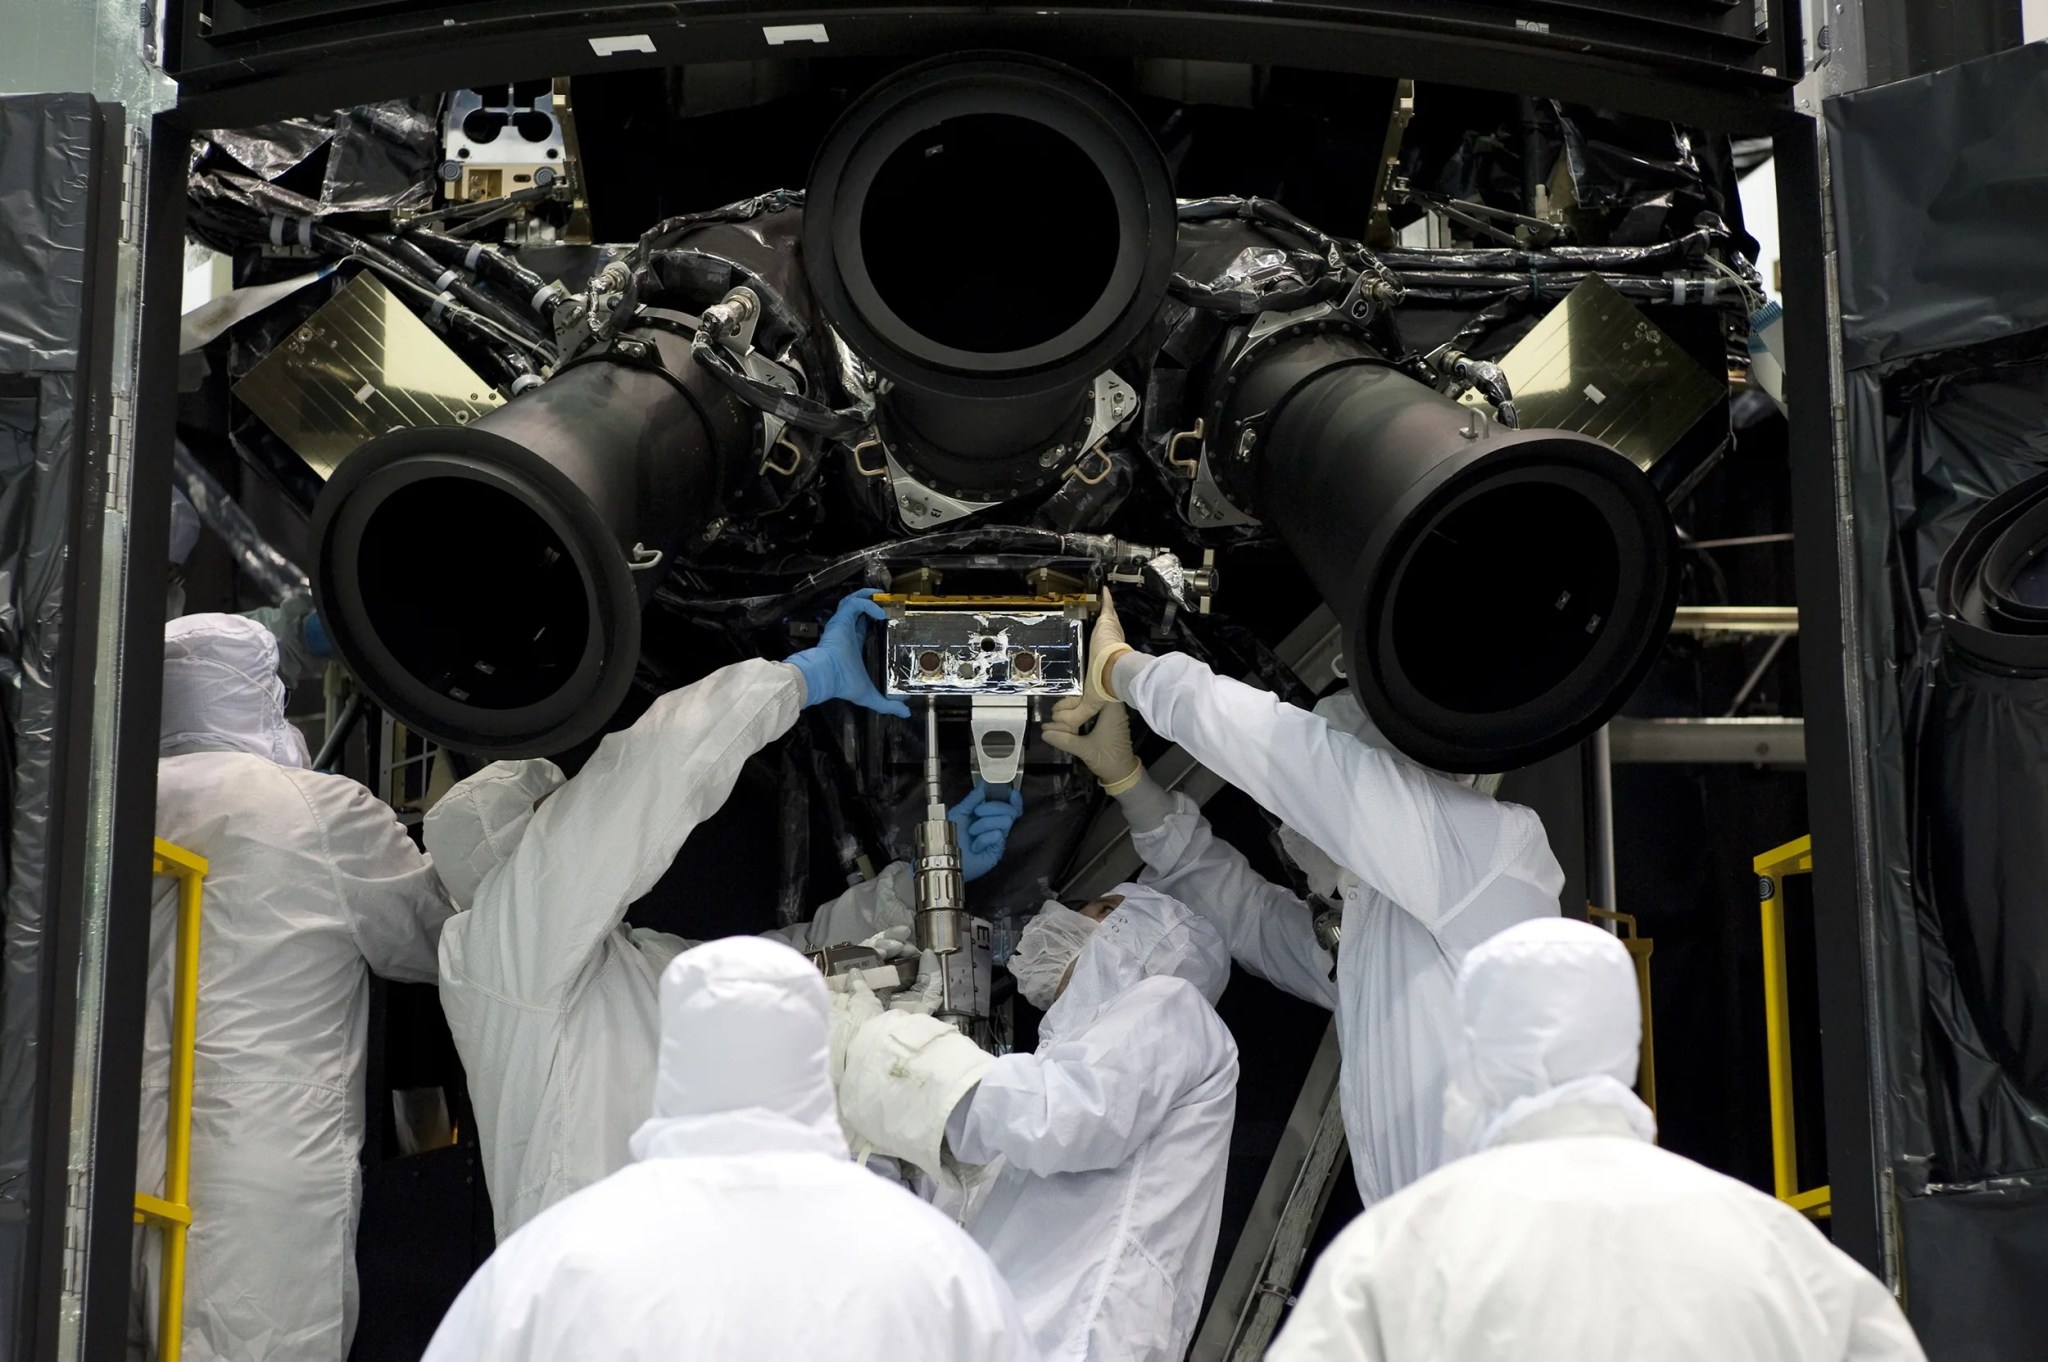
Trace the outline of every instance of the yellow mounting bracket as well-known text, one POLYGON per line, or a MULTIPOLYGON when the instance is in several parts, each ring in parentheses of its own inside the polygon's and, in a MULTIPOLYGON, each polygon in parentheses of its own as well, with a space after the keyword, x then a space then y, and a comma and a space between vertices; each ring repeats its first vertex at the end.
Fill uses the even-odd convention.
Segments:
POLYGON ((1783 881, 1787 876, 1812 873, 1813 865, 1810 835, 1754 857, 1761 907, 1764 984, 1772 1138, 1774 1188, 1776 1197, 1813 1218, 1831 1216, 1830 1186, 1802 1190, 1798 1187, 1795 1107, 1792 1074, 1788 970, 1786 960, 1783 881))
POLYGON ((1655 1054, 1650 963, 1654 947, 1654 941, 1640 935, 1635 915, 1599 908, 1588 903, 1588 919, 1612 924, 1635 964, 1641 1007, 1641 1052, 1637 1089, 1638 1094, 1654 1114, 1657 1108, 1655 1054))

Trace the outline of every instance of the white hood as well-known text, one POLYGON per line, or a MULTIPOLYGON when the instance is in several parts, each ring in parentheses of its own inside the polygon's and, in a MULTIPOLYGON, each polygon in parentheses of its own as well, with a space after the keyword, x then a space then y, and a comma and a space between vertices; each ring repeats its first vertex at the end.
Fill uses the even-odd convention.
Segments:
POLYGON ((1084 1026, 1127 989, 1149 976, 1174 976, 1191 982, 1213 1006, 1229 980, 1230 953, 1221 935, 1211 923, 1176 900, 1148 886, 1122 883, 1105 896, 1121 895, 1123 902, 1103 919, 1077 957, 1067 986, 1045 1016, 1040 1029, 1040 1040, 1084 1026))
POLYGON ((263 757, 284 766, 303 768, 311 764, 303 736, 286 720, 283 707, 287 690, 279 677, 277 641, 262 625, 233 614, 196 614, 172 620, 166 627, 159 752, 164 755, 204 751, 239 751, 263 757))
POLYGON ((566 782, 560 769, 545 759, 496 762, 455 785, 426 815, 422 829, 423 841, 451 898, 459 908, 468 909, 486 876, 511 855, 536 810, 537 803, 566 782))
POLYGON ((771 1148, 804 1148, 847 1157, 828 1062, 830 992, 815 965, 791 948, 769 939, 741 936, 706 943, 678 955, 664 971, 660 986, 661 1035, 651 1118, 632 1136, 635 1158, 713 1154, 741 1154, 771 1148))
POLYGON ((1455 1152, 1474 1153, 1500 1143, 1516 1125, 1543 1111, 1574 1105, 1619 1109, 1642 1139, 1655 1140, 1655 1118, 1634 1092, 1641 1035, 1641 1005, 1633 962, 1625 946, 1608 931, 1573 919, 1550 918, 1523 922, 1489 939, 1467 955, 1456 983, 1460 1043, 1454 1046, 1444 1122, 1455 1152))

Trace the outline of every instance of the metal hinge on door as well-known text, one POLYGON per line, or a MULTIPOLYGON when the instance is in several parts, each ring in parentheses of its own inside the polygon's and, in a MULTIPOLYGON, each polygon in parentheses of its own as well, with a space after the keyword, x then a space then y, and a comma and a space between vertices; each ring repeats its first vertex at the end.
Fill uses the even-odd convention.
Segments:
POLYGON ((125 245, 139 244, 142 238, 146 211, 146 187, 149 141, 146 131, 138 126, 127 129, 126 147, 123 165, 120 212, 121 242, 125 245))

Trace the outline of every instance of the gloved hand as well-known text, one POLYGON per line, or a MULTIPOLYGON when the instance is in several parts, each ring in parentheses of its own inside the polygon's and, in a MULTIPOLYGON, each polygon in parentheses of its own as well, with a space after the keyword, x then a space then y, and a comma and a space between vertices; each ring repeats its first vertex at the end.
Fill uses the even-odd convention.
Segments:
POLYGON ((911 717, 909 707, 900 700, 884 697, 870 677, 862 651, 868 620, 885 618, 885 611, 872 600, 874 589, 856 592, 843 599, 826 625, 818 646, 795 653, 787 660, 804 676, 806 708, 841 698, 871 710, 901 718, 911 717))
POLYGON ((918 954, 917 948, 912 941, 914 927, 906 925, 887 928, 857 943, 863 947, 875 950, 884 961, 892 961, 918 954))
POLYGON ((1121 795, 1144 776, 1144 768, 1135 755, 1126 705, 1115 700, 1095 708, 1093 728, 1083 733, 1091 703, 1084 697, 1066 697, 1056 704, 1051 718, 1041 728, 1047 743, 1080 759, 1093 772, 1109 795, 1121 795))
POLYGON ((889 1002, 887 1010, 894 1012, 934 1013, 942 1002, 943 981, 939 958, 929 951, 921 953, 919 973, 913 987, 899 991, 889 1002))
POLYGON ((839 1087, 845 1071, 847 1053, 854 1036, 864 1024, 882 1015, 884 1010, 876 994, 864 981, 855 976, 847 980, 845 986, 834 993, 828 1033, 828 1065, 830 1077, 835 1089, 839 1087))
POLYGON ((1101 608, 1091 635, 1084 696, 1098 709, 1102 704, 1122 699, 1113 688, 1112 670, 1118 657, 1135 651, 1126 641, 1122 626, 1109 591, 1104 587, 1101 597, 1101 608))
POLYGON ((948 818, 955 825, 962 854, 963 881, 971 882, 993 869, 1003 856, 1009 830, 1023 810, 1022 791, 1005 786, 1006 795, 993 796, 986 781, 977 780, 974 792, 948 812, 948 818))

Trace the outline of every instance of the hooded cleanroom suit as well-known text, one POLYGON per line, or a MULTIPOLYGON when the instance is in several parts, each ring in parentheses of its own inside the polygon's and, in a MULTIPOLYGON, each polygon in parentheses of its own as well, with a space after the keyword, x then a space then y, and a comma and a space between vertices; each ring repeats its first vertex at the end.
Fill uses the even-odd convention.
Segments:
POLYGON ((527 1362, 578 1357, 620 1362, 759 1362, 827 1358, 855 1362, 1028 1362, 1034 1356, 1009 1292, 984 1253, 949 1219, 904 1190, 853 1165, 838 1123, 827 1065, 829 994, 820 974, 806 959, 776 942, 744 937, 712 942, 677 956, 660 981, 661 1040, 651 1117, 632 1135, 632 1164, 552 1207, 505 1240, 459 1296, 427 1351, 425 1362, 527 1362))
MULTIPOLYGON (((462 908, 442 935, 440 995, 468 1080, 500 1240, 551 1204, 626 1165, 629 1137, 643 1118, 656 1067, 660 972, 689 943, 669 934, 625 928, 624 915, 670 865, 690 833, 726 802, 747 759, 791 728, 805 697, 804 682, 790 664, 750 659, 661 697, 631 728, 607 735, 573 781, 544 759, 496 763, 459 784, 428 813, 424 836, 451 895, 462 908)), ((812 921, 776 934, 799 949, 853 941, 912 920, 908 867, 898 864, 820 909, 812 921)))
POLYGON ((1587 1362, 1639 1358, 1681 1362, 1925 1362, 1911 1329, 1888 1291, 1793 1209, 1754 1189, 1655 1147, 1652 1113, 1634 1095, 1641 1011, 1631 959, 1613 935, 1583 922, 1550 920, 1521 924, 1471 952, 1459 976, 1447 1132, 1455 1151, 1476 1150, 1365 1212, 1321 1256, 1292 1316, 1268 1355, 1269 1362, 1462 1362, 1508 1357, 1528 1362, 1587 1362))
POLYGON ((1508 925, 1558 914, 1563 877, 1538 816, 1527 808, 1495 800, 1464 778, 1429 771, 1387 748, 1349 693, 1329 699, 1311 713, 1216 673, 1191 657, 1125 655, 1116 662, 1117 690, 1150 726, 1289 825, 1282 835, 1318 892, 1342 899, 1341 942, 1334 958, 1316 942, 1313 911, 1292 892, 1259 876, 1236 850, 1216 837, 1190 800, 1145 781, 1119 796, 1153 884, 1215 923, 1239 965, 1292 994, 1333 1009, 1342 1058, 1339 1097, 1357 1185, 1368 1206, 1446 1161, 1440 1106, 1447 1070, 1454 977, 1464 953, 1508 925))
MULTIPOLYGON (((365 1126, 365 1053, 369 971, 404 982, 434 980, 436 939, 450 910, 434 871, 387 806, 354 780, 309 771, 304 741, 284 719, 275 640, 260 624, 236 616, 200 614, 173 620, 166 631, 156 834, 208 859, 200 939, 188 1250, 182 1353, 188 1362, 344 1359, 356 1320, 355 1230, 360 1194, 357 1163, 365 1126)), ((153 904, 138 1165, 138 1185, 162 1194, 176 906, 174 884, 162 881, 153 904)), ((137 1288, 151 1338, 157 1325, 159 1236, 145 1233, 137 1288)))
POLYGON ((1236 1045, 1212 1006, 1230 977, 1228 953, 1214 928, 1180 904, 1142 885, 1112 890, 1124 900, 1081 945, 1069 981, 1042 1021, 1036 1052, 989 1059, 963 1037, 927 1017, 894 1014, 866 1024, 849 1045, 841 1104, 850 1128, 888 1155, 930 1161, 926 1140, 898 1141, 927 1094, 941 1094, 941 1109, 924 1119, 944 1124, 945 1155, 957 1164, 996 1165, 993 1185, 968 1215, 967 1226, 1014 1290, 1035 1342, 1049 1360, 1179 1362, 1193 1337, 1218 1233, 1238 1074, 1236 1045))

